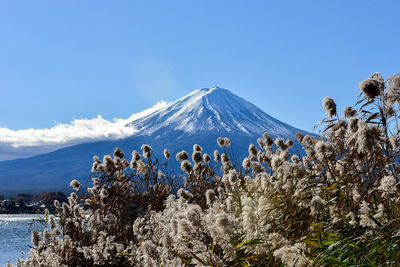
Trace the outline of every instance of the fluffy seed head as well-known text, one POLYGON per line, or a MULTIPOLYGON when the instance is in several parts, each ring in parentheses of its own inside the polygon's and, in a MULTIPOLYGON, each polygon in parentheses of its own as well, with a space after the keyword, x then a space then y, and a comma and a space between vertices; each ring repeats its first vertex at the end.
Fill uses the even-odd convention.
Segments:
POLYGON ((303 137, 304 139, 304 134, 301 132, 297 132, 295 137, 296 139, 296 141, 297 139, 299 143, 302 143, 303 137))
POLYGON ((31 241, 34 246, 37 247, 38 247, 41 240, 41 238, 39 232, 36 230, 35 229, 32 233, 31 237, 31 241))
POLYGON ((251 162, 249 158, 247 157, 243 160, 242 165, 244 169, 249 169, 251 166, 251 162))
POLYGON ((310 204, 312 212, 314 212, 319 211, 323 209, 324 203, 323 199, 320 199, 322 198, 318 196, 314 196, 312 199, 310 204))
POLYGON ((70 185, 74 190, 79 191, 81 185, 79 181, 75 179, 73 179, 70 183, 70 185))
POLYGON ((337 114, 336 109, 336 104, 333 99, 327 96, 323 99, 323 101, 322 105, 325 110, 325 111, 330 118, 336 115, 337 114))
POLYGON ((292 139, 287 139, 285 143, 288 148, 291 148, 293 146, 294 142, 292 139))
POLYGON ((177 196, 180 198, 182 198, 186 200, 188 200, 192 198, 193 196, 190 192, 182 188, 180 188, 177 192, 177 196))
POLYGON ((133 161, 137 161, 141 159, 141 157, 139 153, 135 150, 132 152, 132 159, 133 161))
POLYGON ((147 144, 143 144, 141 147, 141 148, 143 152, 143 156, 146 158, 150 158, 152 153, 152 149, 150 145, 147 144))
POLYGON ((221 156, 221 162, 224 164, 226 164, 230 162, 230 160, 227 154, 225 153, 224 152, 221 156))
POLYGON ((225 139, 221 137, 218 137, 217 140, 218 145, 221 147, 225 146, 225 139))
POLYGON ((114 169, 114 162, 110 155, 105 155, 103 158, 103 165, 106 172, 112 172, 114 169))
POLYGON ((382 90, 383 92, 384 87, 384 83, 383 79, 381 75, 377 73, 376 73, 371 76, 371 77, 366 79, 359 84, 359 88, 368 100, 372 100, 379 95, 382 90))
POLYGON ((207 205, 210 207, 213 205, 215 199, 215 195, 214 190, 210 189, 208 189, 205 194, 206 198, 207 205))
POLYGON ((254 144, 250 144, 248 149, 249 155, 256 156, 257 156, 257 151, 258 153, 257 149, 254 144))
POLYGON ((196 145, 193 145, 193 151, 196 152, 196 151, 201 152, 202 150, 202 149, 198 144, 194 144, 196 145))
POLYGON ((345 107, 343 112, 344 116, 344 117, 349 118, 354 117, 356 114, 356 110, 351 107, 345 107))
POLYGON ((185 151, 183 150, 179 152, 176 155, 176 160, 181 162, 188 159, 188 153, 185 151))
POLYGON ((170 159, 170 155, 171 157, 169 149, 165 148, 167 149, 164 149, 164 156, 166 159, 170 159))
POLYGON ((211 159, 210 155, 206 153, 203 155, 203 159, 205 163, 209 163, 211 159))
POLYGON ((218 150, 215 150, 213 154, 214 154, 214 160, 215 162, 219 162, 221 159, 221 158, 220 154, 218 150))
POLYGON ((193 162, 198 163, 200 163, 202 160, 202 153, 199 151, 195 151, 194 153, 193 151, 192 158, 193 162))
POLYGON ((93 162, 100 163, 101 163, 100 158, 96 155, 94 156, 93 157, 93 162))
POLYGON ((193 167, 191 163, 187 160, 183 160, 181 163, 181 169, 187 173, 190 173, 193 169, 193 167))
POLYGON ((225 146, 229 147, 231 144, 231 142, 229 138, 227 137, 225 137, 224 140, 225 146))
POLYGON ((124 157, 124 153, 123 153, 122 149, 118 148, 115 148, 113 154, 115 157, 122 158, 124 157))
POLYGON ((277 138, 276 140, 275 138, 275 143, 279 148, 283 150, 287 150, 288 148, 286 144, 285 143, 283 138, 277 138))

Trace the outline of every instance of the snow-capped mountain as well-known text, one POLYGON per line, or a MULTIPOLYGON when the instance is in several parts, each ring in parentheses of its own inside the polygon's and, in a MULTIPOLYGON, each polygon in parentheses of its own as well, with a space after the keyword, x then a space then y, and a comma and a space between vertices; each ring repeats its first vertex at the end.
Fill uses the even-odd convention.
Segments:
POLYGON ((291 136, 296 133, 297 129, 279 121, 270 116, 251 103, 233 94, 228 90, 217 87, 205 88, 196 90, 182 98, 152 113, 137 119, 127 125, 135 127, 138 131, 137 135, 154 135, 158 137, 169 134, 172 131, 181 131, 183 135, 188 135, 208 133, 212 132, 217 133, 239 133, 250 136, 259 135, 266 131, 272 135, 291 136))
POLYGON ((238 163, 247 153, 248 144, 255 142, 266 131, 273 137, 293 138, 299 130, 270 116, 252 104, 224 89, 214 87, 197 90, 174 102, 133 117, 131 121, 127 121, 125 126, 134 129, 134 134, 126 138, 115 140, 87 142, 28 158, 0 162, 0 194, 8 194, 37 191, 62 191, 66 189, 70 180, 77 179, 85 182, 90 175, 90 171, 93 155, 101 156, 112 153, 114 147, 121 147, 127 156, 134 150, 139 150, 143 143, 150 144, 153 148, 155 155, 161 157, 164 148, 169 148, 173 154, 183 149, 191 151, 193 144, 197 143, 202 146, 205 152, 212 154, 214 149, 218 149, 216 139, 220 136, 230 138, 238 163))

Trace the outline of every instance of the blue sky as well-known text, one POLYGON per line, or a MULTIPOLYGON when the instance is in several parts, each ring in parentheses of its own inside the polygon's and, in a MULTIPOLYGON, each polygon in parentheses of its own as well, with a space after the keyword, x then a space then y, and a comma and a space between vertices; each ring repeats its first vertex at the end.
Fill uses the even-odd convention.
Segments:
POLYGON ((104 1, 100 0, 92 1, 16 1, 0 1, 0 126, 14 130, 30 128, 51 128, 56 122, 68 123, 75 119, 94 118, 99 114, 105 119, 124 118, 151 106, 161 99, 169 102, 177 99, 195 89, 217 85, 227 89, 255 104, 269 114, 296 127, 310 131, 324 115, 321 105, 322 98, 328 95, 335 99, 340 109, 355 102, 359 92, 356 85, 374 72, 381 72, 384 77, 400 72, 400 42, 399 1, 217 1, 104 1))

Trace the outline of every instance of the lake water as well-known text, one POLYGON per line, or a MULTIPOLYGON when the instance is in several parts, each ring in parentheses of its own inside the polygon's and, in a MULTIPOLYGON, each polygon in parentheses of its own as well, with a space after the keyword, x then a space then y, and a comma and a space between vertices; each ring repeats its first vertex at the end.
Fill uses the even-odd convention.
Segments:
POLYGON ((7 263, 10 259, 12 263, 15 263, 17 257, 21 257, 21 250, 27 254, 30 250, 29 246, 31 246, 31 231, 35 229, 41 231, 43 230, 43 226, 38 223, 31 224, 33 220, 38 218, 43 217, 43 215, 27 214, 0 214, 0 267, 7 266, 7 263))

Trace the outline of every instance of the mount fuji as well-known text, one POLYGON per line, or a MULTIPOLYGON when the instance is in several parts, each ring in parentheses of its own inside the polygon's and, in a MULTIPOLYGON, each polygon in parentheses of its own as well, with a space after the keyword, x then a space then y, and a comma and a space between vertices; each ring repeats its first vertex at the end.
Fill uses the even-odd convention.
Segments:
POLYGON ((143 116, 138 116, 125 125, 135 129, 134 134, 124 139, 92 142, 87 142, 28 158, 0 162, 0 194, 11 195, 17 193, 29 192, 58 191, 68 190, 69 180, 77 179, 84 183, 89 178, 93 154, 101 156, 112 153, 114 147, 121 147, 128 156, 134 149, 139 151, 142 143, 151 144, 156 157, 161 157, 164 148, 170 148, 173 162, 175 153, 183 149, 191 152, 192 144, 199 144, 207 153, 212 154, 217 147, 216 139, 221 136, 230 138, 238 163, 247 153, 248 144, 255 142, 265 131, 273 137, 294 138, 296 133, 300 130, 270 116, 251 103, 225 89, 214 87, 196 90, 180 99, 143 116))

